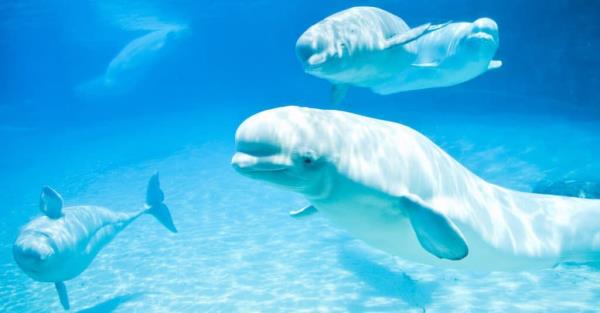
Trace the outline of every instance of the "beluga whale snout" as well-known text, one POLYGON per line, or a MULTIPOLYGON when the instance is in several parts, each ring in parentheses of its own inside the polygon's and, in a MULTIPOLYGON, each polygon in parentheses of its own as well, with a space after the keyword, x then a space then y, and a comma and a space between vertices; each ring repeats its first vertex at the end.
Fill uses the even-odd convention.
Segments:
POLYGON ((16 262, 22 270, 31 276, 35 276, 39 273, 43 272, 44 268, 48 267, 51 260, 55 252, 55 245, 50 237, 43 233, 30 231, 32 232, 23 232, 19 237, 19 242, 13 246, 13 255, 16 262))
POLYGON ((595 200, 536 194, 514 191, 489 183, 472 173, 422 134, 404 125, 340 111, 287 106, 264 111, 251 116, 240 125, 236 133, 236 152, 231 163, 241 174, 300 194, 308 201, 308 206, 289 212, 292 217, 305 217, 319 212, 354 236, 379 249, 415 262, 449 267, 482 270, 518 270, 550 267, 562 261, 584 262, 597 259, 600 254, 600 200, 595 200), (270 170, 269 166, 276 167, 283 159, 289 167, 281 170, 270 170))
POLYGON ((473 35, 479 35, 484 38, 492 40, 497 44, 499 43, 499 34, 498 27, 497 23, 493 20, 489 18, 480 18, 473 22, 473 35))
MULTIPOLYGON (((479 18, 471 24, 471 30, 467 32, 466 36, 462 37, 462 40, 458 40, 457 43, 461 48, 457 50, 456 55, 471 55, 474 60, 491 58, 495 53, 499 45, 499 35, 497 23, 489 18, 479 18)), ((491 60, 488 65, 488 69, 494 69, 501 66, 502 62, 498 60, 491 60)))
POLYGON ((288 158, 281 156, 264 157, 255 156, 241 152, 237 152, 234 156, 232 160, 232 165, 237 171, 242 173, 253 172, 259 172, 280 171, 285 170, 291 167, 292 165, 288 158))
POLYGON ((296 43, 296 54, 302 63, 304 67, 307 71, 315 70, 318 66, 324 63, 327 59, 327 51, 326 47, 327 41, 324 37, 316 34, 305 34, 298 39, 296 43))
POLYGON ((238 129, 236 133, 236 152, 232 159, 232 166, 239 172, 248 174, 253 173, 285 170, 291 167, 292 163, 289 152, 285 150, 283 143, 285 138, 281 137, 281 133, 276 129, 277 126, 266 128, 260 119, 269 117, 258 116, 250 120, 246 120, 238 129))
POLYGON ((131 223, 141 216, 148 214, 153 216, 165 227, 172 232, 177 232, 168 208, 164 203, 164 194, 160 187, 158 174, 154 174, 149 180, 146 195, 146 207, 133 212, 115 212, 102 207, 92 206, 79 206, 63 207, 63 200, 61 195, 50 187, 43 187, 40 197, 40 209, 43 215, 34 219, 22 227, 13 245, 12 251, 14 260, 22 271, 36 281, 54 283, 58 293, 61 304, 65 310, 70 308, 69 300, 64 282, 78 276, 88 267, 102 248, 131 223))

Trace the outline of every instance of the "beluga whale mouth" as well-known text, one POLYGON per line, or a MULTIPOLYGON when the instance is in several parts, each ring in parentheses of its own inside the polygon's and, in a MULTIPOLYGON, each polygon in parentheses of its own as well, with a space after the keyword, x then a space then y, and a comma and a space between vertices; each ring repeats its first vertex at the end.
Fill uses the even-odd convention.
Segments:
POLYGON ((233 157, 231 162, 234 169, 241 173, 258 172, 267 172, 282 171, 291 167, 292 163, 290 159, 285 154, 281 153, 281 149, 275 144, 267 142, 261 142, 257 140, 239 140, 236 145, 236 152, 233 157))
POLYGON ((489 40, 493 41, 494 40, 493 36, 485 32, 478 32, 473 34, 472 34, 468 37, 470 38, 474 38, 478 39, 489 40))
POLYGON ((269 155, 259 156, 245 152, 238 151, 233 155, 231 163, 233 168, 239 173, 250 178, 261 180, 281 186, 285 186, 297 190, 302 189, 306 183, 306 179, 301 175, 297 171, 296 165, 293 157, 285 153, 280 153, 269 155))
POLYGON ((249 154, 242 152, 236 152, 232 159, 232 165, 234 169, 241 173, 262 172, 273 172, 288 170, 291 166, 290 162, 285 157, 280 155, 268 156, 260 157, 249 154))
POLYGON ((296 54, 306 71, 316 71, 325 64, 330 56, 330 52, 332 52, 332 42, 333 38, 326 32, 319 31, 318 29, 311 28, 301 35, 296 44, 296 54))

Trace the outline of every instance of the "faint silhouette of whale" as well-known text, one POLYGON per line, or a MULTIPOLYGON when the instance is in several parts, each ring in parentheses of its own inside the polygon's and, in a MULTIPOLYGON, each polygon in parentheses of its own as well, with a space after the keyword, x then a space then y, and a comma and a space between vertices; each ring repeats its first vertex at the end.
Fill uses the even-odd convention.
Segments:
POLYGON ((132 222, 144 214, 152 215, 169 230, 173 232, 177 232, 167 206, 163 204, 164 195, 160 188, 158 173, 149 180, 146 197, 147 208, 132 213, 114 212, 103 207, 89 206, 75 206, 63 208, 62 197, 55 191, 47 186, 43 188, 40 201, 40 209, 44 214, 25 225, 21 230, 13 246, 13 256, 18 266, 29 276, 35 280, 42 282, 54 282, 62 305, 66 310, 70 307, 66 288, 64 281, 72 279, 82 273, 91 263, 99 251, 132 222))
POLYGON ((480 18, 473 22, 448 23, 437 25, 429 23, 411 29, 401 18, 381 9, 373 7, 354 7, 334 14, 308 28, 296 42, 296 52, 306 72, 317 77, 328 80, 333 84, 332 101, 337 104, 343 99, 349 86, 366 87, 376 93, 384 95, 405 91, 456 85, 474 78, 489 70, 500 67, 502 63, 497 60, 492 60, 498 47, 499 40, 497 23, 488 18, 480 18))
POLYGON ((491 270, 513 270, 550 267, 561 261, 583 262, 600 258, 600 200, 594 200, 519 192, 488 183, 465 168, 423 135, 406 126, 340 111, 292 107, 282 107, 254 114, 241 124, 236 133, 236 152, 232 160, 233 167, 242 174, 251 178, 266 181, 303 195, 311 204, 305 208, 292 212, 292 216, 304 216, 319 212, 367 243, 384 251, 417 262, 459 268, 491 270))
POLYGON ((164 54, 165 48, 171 45, 187 29, 186 26, 174 24, 158 24, 157 28, 131 41, 111 60, 106 69, 104 74, 97 78, 83 84, 77 88, 80 93, 89 94, 93 94, 102 93, 107 91, 118 92, 126 90, 136 83, 143 75, 145 71, 160 59, 164 54))

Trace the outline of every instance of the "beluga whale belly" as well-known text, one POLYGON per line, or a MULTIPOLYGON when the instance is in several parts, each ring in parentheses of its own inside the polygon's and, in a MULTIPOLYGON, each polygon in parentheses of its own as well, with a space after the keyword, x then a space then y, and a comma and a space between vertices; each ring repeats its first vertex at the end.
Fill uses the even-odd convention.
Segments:
POLYGON ((264 111, 251 116, 240 125, 236 133, 236 151, 232 160, 233 167, 240 173, 251 178, 268 182, 303 195, 310 203, 307 207, 291 212, 292 216, 304 216, 319 212, 358 238, 379 249, 415 262, 457 268, 484 270, 518 270, 550 267, 564 261, 586 262, 600 259, 600 201, 596 200, 518 192, 489 183, 472 173, 423 135, 406 126, 340 111, 315 109, 290 106, 264 111))
POLYGON ((65 310, 70 308, 66 287, 64 281, 75 278, 87 268, 101 249, 132 222, 144 214, 152 215, 171 232, 177 232, 167 206, 163 203, 164 195, 160 188, 158 174, 155 174, 149 181, 146 198, 146 208, 131 213, 114 212, 106 208, 94 206, 79 206, 63 207, 62 197, 55 191, 49 187, 44 187, 41 194, 40 207, 43 215, 34 219, 22 228, 13 246, 13 256, 18 266, 29 276, 37 281, 54 283, 58 292, 60 301, 65 310))
POLYGON ((307 73, 329 81, 333 84, 332 95, 332 103, 341 102, 349 86, 369 88, 375 93, 385 95, 404 91, 451 86, 470 80, 491 69, 499 68, 502 64, 500 60, 493 60, 499 43, 498 27, 494 21, 488 18, 480 18, 473 22, 446 23, 435 25, 428 23, 411 29, 401 18, 381 9, 373 7, 354 7, 334 14, 311 26, 298 39, 296 45, 296 53, 307 73))

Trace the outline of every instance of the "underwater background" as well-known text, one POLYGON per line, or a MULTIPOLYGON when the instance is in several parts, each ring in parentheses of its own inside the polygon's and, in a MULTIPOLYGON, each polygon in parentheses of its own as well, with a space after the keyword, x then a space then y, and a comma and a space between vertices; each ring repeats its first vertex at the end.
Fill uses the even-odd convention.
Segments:
POLYGON ((373 249, 318 216, 302 220, 289 219, 288 213, 307 204, 297 195, 237 175, 230 165, 236 128, 245 118, 261 110, 289 104, 329 109, 329 83, 304 73, 294 51, 295 40, 307 27, 333 13, 355 5, 374 5, 402 17, 410 26, 449 21, 471 21, 484 16, 498 21, 501 42, 496 58, 503 60, 503 67, 457 86, 380 96, 364 89, 353 88, 338 109, 405 124, 421 132, 478 175, 491 182, 517 190, 562 193, 573 186, 588 186, 580 196, 600 197, 600 0, 418 1, 319 1, 315 0, 197 1, 37 1, 0 1, 0 312, 62 312, 53 284, 35 282, 18 269, 10 251, 20 226, 39 214, 38 203, 41 186, 50 185, 63 195, 66 205, 95 204, 119 211, 132 211, 143 207, 146 182, 152 173, 160 170, 163 190, 180 233, 171 235, 149 216, 138 219, 109 244, 83 274, 67 283, 74 312, 600 312, 600 265, 596 264, 563 264, 548 270, 508 273, 485 273, 442 269, 408 262, 373 249))

